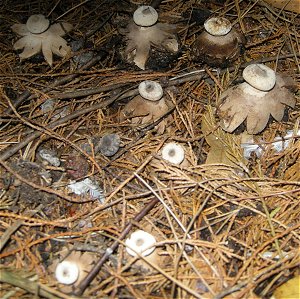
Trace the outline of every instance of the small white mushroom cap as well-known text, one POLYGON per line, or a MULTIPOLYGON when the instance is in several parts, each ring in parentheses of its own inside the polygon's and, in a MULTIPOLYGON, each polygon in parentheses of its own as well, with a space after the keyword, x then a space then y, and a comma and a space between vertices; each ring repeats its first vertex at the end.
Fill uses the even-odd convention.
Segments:
POLYGON ((232 27, 232 26, 231 22, 227 19, 223 17, 214 17, 205 21, 204 26, 205 30, 210 34, 216 36, 222 36, 227 34, 231 31, 232 27))
POLYGON ((50 22, 44 15, 40 14, 36 14, 29 17, 26 23, 26 26, 29 31, 34 34, 39 34, 47 30, 49 27, 50 22))
POLYGON ((144 5, 146 6, 141 6, 137 9, 135 11, 133 15, 133 21, 139 26, 148 27, 153 25, 157 22, 158 18, 158 14, 156 10, 151 6, 148 6, 144 5))
POLYGON ((170 142, 163 147, 162 152, 162 158, 165 160, 169 161, 171 163, 179 165, 184 159, 185 155, 184 148, 180 145, 176 143, 172 142, 170 142))
POLYGON ((127 253, 132 256, 137 256, 136 252, 142 255, 143 256, 147 256, 151 254, 155 249, 154 243, 155 245, 156 241, 156 240, 154 236, 149 233, 142 230, 137 230, 131 234, 130 238, 127 238, 125 242, 126 248, 127 253))
POLYGON ((138 88, 140 96, 141 96, 146 99, 152 101, 157 101, 161 99, 163 95, 163 91, 162 87, 158 82, 147 80, 144 81, 140 83, 138 88))
POLYGON ((63 284, 68 285, 72 284, 76 282, 79 276, 80 270, 78 264, 74 262, 70 261, 61 261, 57 266, 55 270, 55 276, 58 282, 63 284))
POLYGON ((251 64, 244 69, 243 74, 242 74, 245 81, 253 87, 261 91, 268 91, 272 89, 275 85, 276 81, 276 73, 270 68, 263 64, 251 64))

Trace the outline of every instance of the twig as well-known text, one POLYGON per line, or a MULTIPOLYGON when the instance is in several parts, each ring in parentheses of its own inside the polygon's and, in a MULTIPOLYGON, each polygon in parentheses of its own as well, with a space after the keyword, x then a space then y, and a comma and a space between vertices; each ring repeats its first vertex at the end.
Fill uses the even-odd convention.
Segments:
POLYGON ((154 189, 139 175, 136 173, 133 174, 149 189, 160 202, 174 219, 178 224, 180 226, 184 233, 186 233, 187 237, 190 238, 192 237, 190 235, 182 223, 175 214, 172 210, 164 201, 154 189))
POLYGON ((59 20, 60 19, 64 16, 71 12, 72 11, 76 9, 87 2, 91 0, 86 0, 84 1, 83 1, 73 6, 72 7, 72 8, 65 12, 55 19, 55 21, 59 20))
MULTIPOLYGON (((114 14, 116 12, 111 12, 108 16, 101 24, 97 25, 96 26, 96 27, 91 30, 87 32, 84 38, 86 39, 92 36, 93 35, 107 23, 111 18, 114 14)), ((113 2, 115 2, 114 0, 113 2)))
POLYGON ((55 100, 60 99, 60 100, 64 99, 68 99, 73 98, 83 97, 100 93, 113 90, 113 89, 117 89, 121 87, 125 86, 125 84, 115 84, 111 85, 98 87, 89 88, 76 91, 60 93, 55 93, 52 97, 51 95, 50 99, 55 100))
MULTIPOLYGON (((69 121, 74 119, 80 116, 95 110, 100 109, 107 106, 116 100, 119 97, 113 97, 100 103, 98 103, 87 108, 82 110, 78 110, 73 113, 66 116, 58 120, 51 123, 47 126, 45 126, 45 129, 54 129, 60 126, 66 125, 69 121)), ((20 142, 9 147, 0 154, 0 160, 4 161, 5 160, 6 160, 16 153, 21 149, 26 146, 26 145, 40 136, 45 132, 37 131, 33 131, 35 132, 29 131, 33 133, 31 133, 21 141, 20 142)))
MULTIPOLYGON (((65 99, 76 98, 96 94, 106 91, 109 91, 123 86, 126 84, 115 84, 113 85, 90 88, 72 92, 58 93, 52 95, 51 99, 65 99)), ((186 73, 174 78, 170 78, 168 82, 161 82, 162 87, 174 86, 188 82, 198 80, 209 77, 205 74, 203 74, 203 69, 198 71, 194 71, 186 73)), ((250 61, 242 64, 239 68, 243 69, 250 64, 255 63, 262 63, 289 58, 295 57, 295 54, 288 54, 286 55, 260 58, 260 59, 250 61)), ((222 74, 228 71, 231 72, 236 70, 237 66, 233 66, 228 68, 219 70, 219 69, 214 70, 220 74, 222 74)), ((134 96, 138 93, 137 88, 127 93, 125 97, 134 96)), ((208 68, 204 70, 212 72, 208 68)), ((300 54, 296 54, 297 57, 300 57, 300 54)))

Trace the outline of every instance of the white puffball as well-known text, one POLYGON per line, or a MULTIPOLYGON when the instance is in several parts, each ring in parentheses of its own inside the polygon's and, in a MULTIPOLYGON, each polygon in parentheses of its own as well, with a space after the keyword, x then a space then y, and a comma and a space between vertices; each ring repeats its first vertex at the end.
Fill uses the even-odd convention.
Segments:
POLYGON ((227 19, 222 17, 214 17, 205 21, 204 26, 205 30, 210 34, 216 36, 222 36, 227 34, 231 31, 232 27, 232 26, 231 22, 227 19))
POLYGON ((143 6, 141 6, 134 12, 133 17, 134 22, 139 26, 143 26, 146 27, 154 25, 157 22, 158 18, 158 14, 156 10, 153 7, 145 5, 143 6))
POLYGON ((40 14, 34 14, 36 15, 31 15, 28 19, 26 23, 26 26, 29 31, 34 34, 38 34, 42 33, 48 29, 49 27, 50 22, 44 15, 40 14))
POLYGON ((161 85, 157 82, 149 80, 145 80, 140 83, 138 88, 139 92, 140 95, 144 98, 151 101, 157 101, 161 99, 163 95, 163 90, 161 85))
POLYGON ((55 276, 58 282, 64 284, 68 285, 72 284, 76 282, 79 276, 79 269, 78 265, 74 262, 68 261, 63 261, 57 265, 55 272, 55 276))
POLYGON ((163 147, 162 152, 162 158, 165 160, 169 161, 171 163, 179 165, 184 159, 185 155, 184 148, 180 145, 176 143, 172 142, 170 142, 163 147))
POLYGON ((137 256, 136 252, 137 252, 143 256, 147 256, 151 254, 155 249, 155 246, 153 246, 156 242, 156 240, 154 236, 142 230, 137 230, 131 234, 130 238, 127 238, 125 242, 126 247, 126 251, 132 256, 137 256))
POLYGON ((265 92, 270 90, 275 86, 276 80, 276 73, 270 68, 263 64, 250 64, 243 70, 243 74, 242 75, 245 81, 252 86, 257 89, 261 91, 265 91, 265 92))

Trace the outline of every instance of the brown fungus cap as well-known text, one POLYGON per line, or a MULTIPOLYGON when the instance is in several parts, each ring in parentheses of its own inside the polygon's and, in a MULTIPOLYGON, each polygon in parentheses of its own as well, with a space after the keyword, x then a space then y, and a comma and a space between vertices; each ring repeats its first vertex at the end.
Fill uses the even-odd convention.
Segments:
POLYGON ((191 49, 191 56, 193 61, 198 62, 203 62, 209 65, 217 67, 226 67, 229 65, 240 56, 243 46, 247 42, 243 34, 234 28, 232 28, 232 25, 228 19, 220 17, 215 17, 207 20, 204 25, 205 29, 196 39, 191 49))

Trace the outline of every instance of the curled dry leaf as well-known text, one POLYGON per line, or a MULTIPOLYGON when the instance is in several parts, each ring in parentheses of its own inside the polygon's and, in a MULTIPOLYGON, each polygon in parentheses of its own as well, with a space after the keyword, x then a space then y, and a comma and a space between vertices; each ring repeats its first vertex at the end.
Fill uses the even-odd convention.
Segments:
POLYGON ((276 289, 271 299, 276 299, 295 298, 300 298, 300 275, 298 275, 291 279, 286 282, 282 285, 276 289))
POLYGON ((208 107, 208 111, 203 115, 201 125, 202 132, 206 141, 210 147, 206 159, 205 164, 224 164, 232 166, 236 166, 240 164, 246 164, 246 162, 243 158, 241 153, 241 149, 236 146, 240 144, 240 139, 238 136, 230 135, 222 130, 217 126, 216 121, 214 117, 214 110, 210 107, 208 107))

